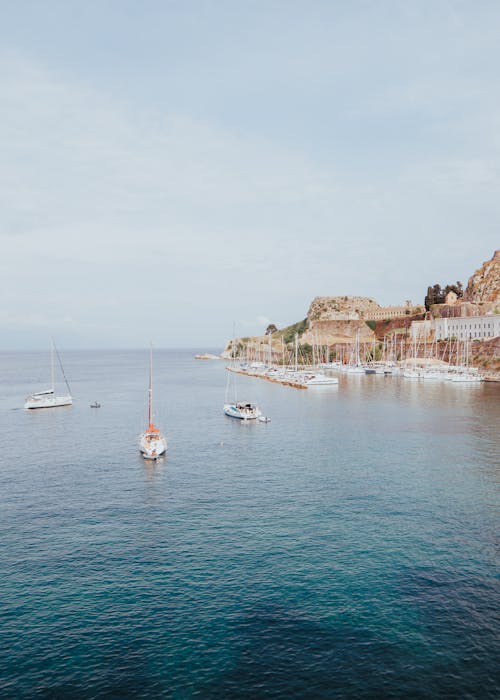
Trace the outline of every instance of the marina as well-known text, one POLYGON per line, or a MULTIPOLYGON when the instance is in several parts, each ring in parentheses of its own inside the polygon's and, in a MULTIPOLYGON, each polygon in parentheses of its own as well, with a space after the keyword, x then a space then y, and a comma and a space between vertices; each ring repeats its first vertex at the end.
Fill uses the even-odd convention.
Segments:
POLYGON ((320 370, 316 367, 308 366, 297 369, 263 365, 257 367, 244 363, 225 366, 227 371, 298 389, 305 389, 316 386, 334 386, 338 384, 338 378, 331 375, 336 372, 347 375, 374 375, 386 377, 400 377, 405 379, 473 384, 486 380, 476 368, 465 365, 450 365, 446 363, 434 363, 422 359, 417 362, 409 361, 386 364, 373 364, 345 365, 329 363, 320 370))

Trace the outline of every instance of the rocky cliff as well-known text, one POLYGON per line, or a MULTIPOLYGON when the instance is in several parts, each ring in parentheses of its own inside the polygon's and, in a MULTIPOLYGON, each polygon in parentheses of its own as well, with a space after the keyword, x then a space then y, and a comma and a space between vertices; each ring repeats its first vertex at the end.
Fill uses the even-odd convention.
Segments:
POLYGON ((358 334, 362 343, 374 339, 374 332, 363 320, 323 320, 317 321, 303 333, 300 340, 301 344, 306 344, 329 345, 354 342, 358 334))
POLYGON ((310 305, 307 316, 307 328, 301 338, 301 343, 318 344, 329 344, 352 343, 358 334, 361 341, 366 342, 371 340, 375 337, 373 329, 383 320, 385 329, 391 318, 391 328, 398 329, 409 327, 411 321, 422 317, 417 315, 423 309, 408 302, 403 306, 381 307, 373 298, 354 296, 338 296, 336 297, 316 297, 310 305))
POLYGON ((472 364, 481 368, 490 373, 496 373, 496 380, 500 381, 500 337, 495 337, 495 338, 474 342, 471 349, 472 355, 472 364))
POLYGON ((330 321, 342 321, 363 319, 368 312, 373 311, 377 311, 381 308, 377 302, 370 298, 364 297, 338 296, 336 297, 318 297, 314 298, 310 305, 307 316, 311 329, 317 322, 330 321))
POLYGON ((464 301, 472 303, 487 303, 500 304, 500 250, 496 250, 491 260, 485 262, 470 278, 464 296, 464 301))
POLYGON ((364 323, 363 318, 371 312, 380 310, 380 307, 375 300, 365 297, 338 296, 336 297, 315 297, 311 303, 307 315, 307 326, 299 341, 303 344, 312 344, 330 345, 338 343, 352 343, 358 334, 362 341, 370 340, 374 335, 372 330, 364 323))
MULTIPOLYGON (((272 349, 268 350, 269 338, 258 336, 238 339, 237 344, 243 353, 243 347, 253 357, 265 356, 269 352, 274 353, 281 350, 281 343, 291 346, 297 333, 300 345, 321 345, 352 344, 358 335, 362 342, 371 342, 375 337, 374 329, 377 323, 374 319, 392 319, 391 328, 409 327, 412 320, 421 316, 413 316, 416 308, 410 305, 389 307, 382 307, 372 298, 357 296, 338 296, 334 297, 317 297, 311 302, 306 319, 274 333, 272 339, 272 349)), ((225 356, 230 356, 230 343, 223 352, 225 356)))

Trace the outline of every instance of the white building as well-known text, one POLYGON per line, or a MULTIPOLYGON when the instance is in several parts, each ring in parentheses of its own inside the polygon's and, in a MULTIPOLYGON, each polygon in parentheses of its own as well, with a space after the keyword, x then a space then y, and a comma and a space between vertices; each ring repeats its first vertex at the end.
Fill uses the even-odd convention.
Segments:
POLYGON ((451 338, 455 338, 460 340, 471 339, 485 339, 495 337, 500 335, 500 315, 492 315, 490 316, 467 317, 445 318, 437 318, 433 320, 434 331, 436 340, 451 338))
POLYGON ((411 324, 411 332, 412 340, 419 341, 424 340, 430 336, 433 330, 433 320, 423 320, 421 321, 413 321, 411 324))

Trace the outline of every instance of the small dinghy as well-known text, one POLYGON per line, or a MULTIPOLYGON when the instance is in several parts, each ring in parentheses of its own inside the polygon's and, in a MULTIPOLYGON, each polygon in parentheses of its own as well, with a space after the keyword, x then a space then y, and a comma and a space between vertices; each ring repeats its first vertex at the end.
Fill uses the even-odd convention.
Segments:
POLYGON ((100 408, 101 406, 101 404, 99 402, 95 401, 89 405, 91 406, 89 407, 94 408, 100 408))
POLYGON ((272 421, 271 420, 270 417, 265 416, 261 415, 258 418, 259 421, 264 423, 268 423, 272 421))

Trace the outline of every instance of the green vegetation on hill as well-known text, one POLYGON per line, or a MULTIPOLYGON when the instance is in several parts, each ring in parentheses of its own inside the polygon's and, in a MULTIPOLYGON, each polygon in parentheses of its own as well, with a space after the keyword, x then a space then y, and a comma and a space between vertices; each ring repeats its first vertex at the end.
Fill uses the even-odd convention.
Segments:
POLYGON ((434 304, 441 304, 445 303, 446 296, 451 291, 455 292, 459 299, 463 298, 463 286, 461 282, 457 280, 456 284, 448 284, 443 288, 438 284, 428 287, 424 302, 426 311, 429 311, 434 304))
POLYGON ((287 344, 292 343, 294 340, 296 332, 300 337, 307 329, 308 322, 307 318, 273 333, 273 339, 279 338, 283 338, 283 341, 287 344))

